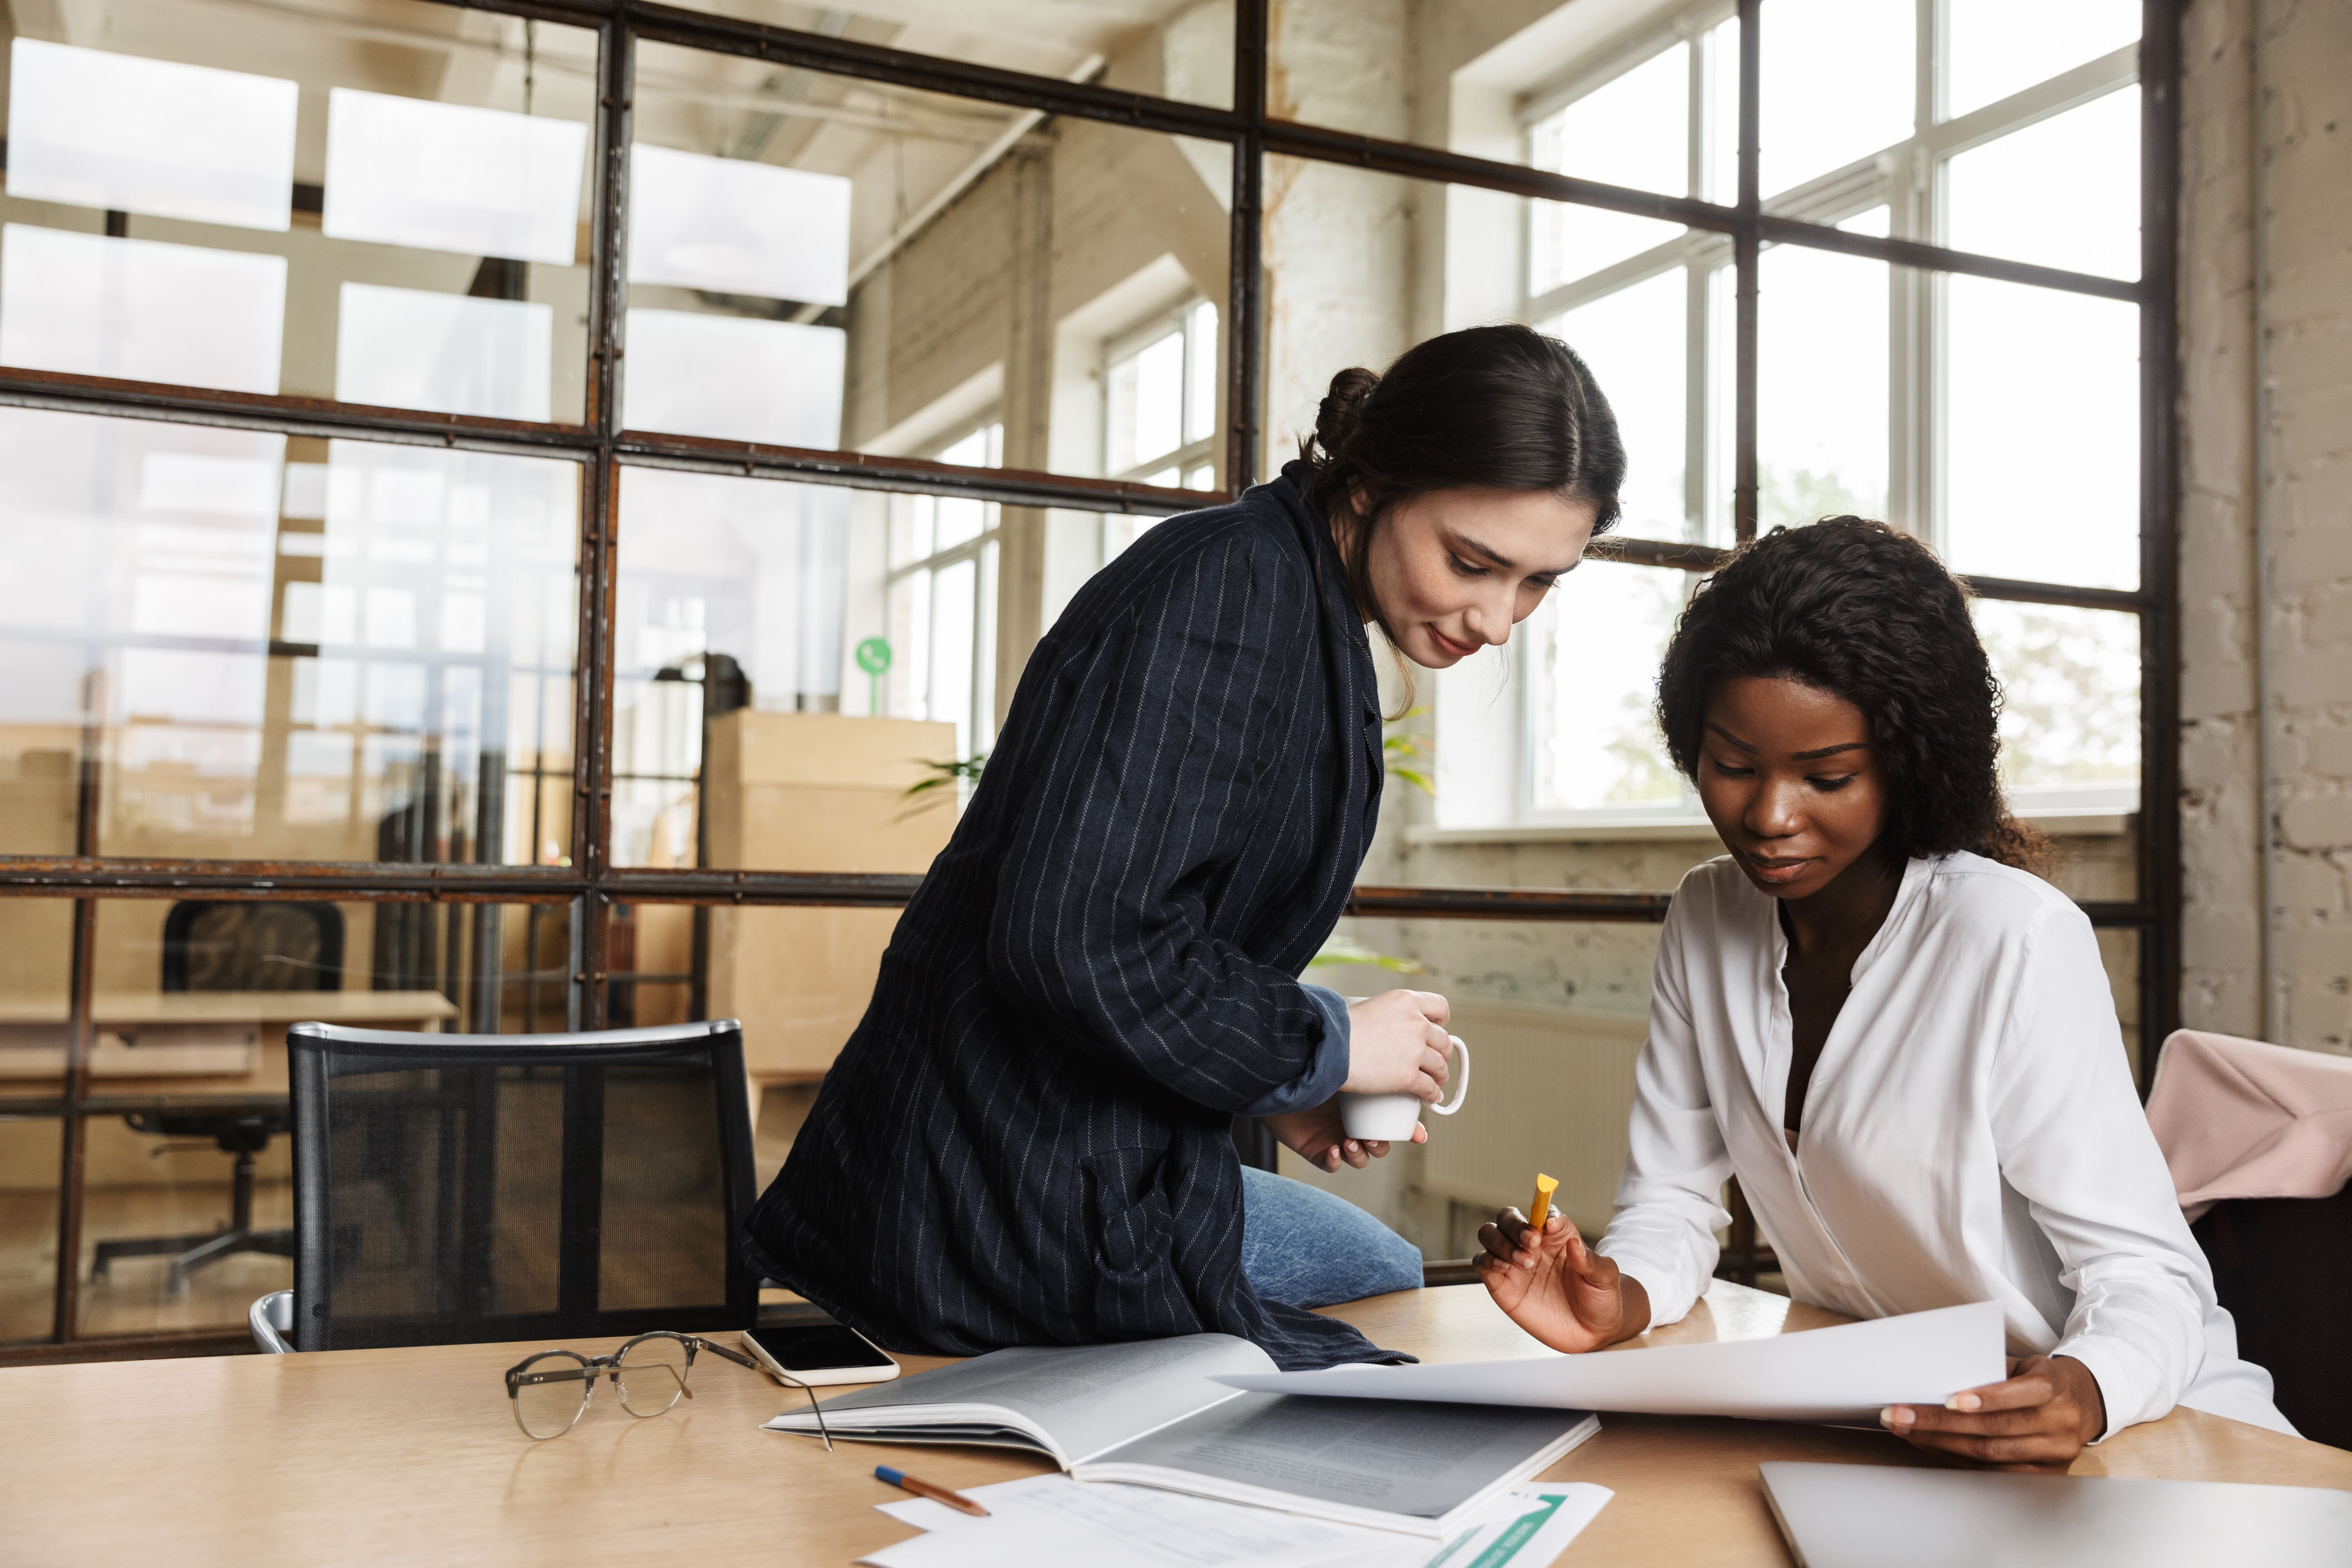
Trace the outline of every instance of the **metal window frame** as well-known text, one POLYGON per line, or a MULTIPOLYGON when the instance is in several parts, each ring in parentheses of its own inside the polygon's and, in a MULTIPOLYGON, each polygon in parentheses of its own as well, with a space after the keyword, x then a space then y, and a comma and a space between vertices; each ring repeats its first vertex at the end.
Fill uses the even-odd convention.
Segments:
MULTIPOLYGON (((1950 120, 1940 120, 1948 0, 1916 0, 1913 133, 1767 198, 1764 213, 1827 228, 1882 205, 1888 209, 1888 235, 1909 240, 1934 240, 1943 230, 1948 160, 2138 83, 2139 45, 2124 46, 1950 120)), ((1687 292, 1685 389, 1685 536, 1703 545, 1717 517, 1710 455, 1716 450, 1715 323, 1706 298, 1717 269, 1733 264, 1733 243, 1723 235, 1692 229, 1583 276, 1536 291, 1531 233, 1523 233, 1520 319, 1541 323, 1679 269, 1687 292)), ((1943 492, 1941 397, 1941 292, 1933 271, 1889 267, 1888 520, 1941 547, 1948 522, 1943 492)), ((1588 62, 1524 97, 1519 113, 1524 152, 1531 161, 1540 123, 1679 46, 1691 46, 1685 103, 1688 194, 1703 190, 1710 115, 1704 45, 1713 30, 1737 15, 1725 0, 1698 1, 1612 43, 1597 65, 1588 62)), ((1529 647, 1516 650, 1525 701, 1517 824, 1533 827, 1612 826, 1638 818, 1702 819, 1686 787, 1677 801, 1640 807, 1557 807, 1539 804, 1537 753, 1546 742, 1529 647)), ((2051 596, 2039 585, 1979 575, 1968 579, 1979 597, 2130 612, 2138 606, 2129 595, 2094 602, 2051 596)))
MULTIPOLYGON (((1978 580, 1986 597, 2137 611, 2144 666, 2138 898, 2084 907, 2095 924, 2139 931, 2143 1041, 2160 1038, 2178 1017, 2179 931, 2175 353, 2180 0, 2143 0, 2143 277, 2133 283, 1948 249, 1914 238, 1860 237, 1764 209, 1757 187, 1759 43, 1765 0, 1741 0, 1738 195, 1728 205, 1622 188, 1447 151, 1273 117, 1267 110, 1269 0, 1236 0, 1234 96, 1226 108, 1187 103, 637 0, 426 0, 593 30, 598 39, 587 373, 582 424, 540 425, 47 373, 0 369, 0 405, 573 460, 582 463, 572 865, 558 867, 109 858, 97 854, 95 773, 84 763, 73 854, 0 859, 0 895, 72 900, 67 1061, 58 1093, 0 1098, 0 1112, 60 1118, 59 1247, 51 1344, 0 1350, 0 1363, 56 1358, 76 1334, 86 1118, 135 1106, 90 1090, 91 1005, 100 900, 189 897, 570 907, 572 955, 566 1027, 598 1027, 605 1011, 604 934, 615 903, 903 906, 918 879, 901 876, 613 868, 608 859, 618 473, 634 465, 1134 515, 1169 516, 1220 497, 1177 488, 625 430, 617 416, 633 91, 632 41, 656 42, 1149 132, 1223 142, 1233 149, 1224 472, 1234 491, 1257 479, 1264 418, 1265 312, 1262 237, 1265 159, 1277 155, 1668 220, 1730 239, 1736 267, 1734 498, 1737 537, 1755 530, 1756 258, 1767 240, 2128 301, 2141 306, 2141 588, 2129 594, 2035 582, 1978 580)), ((1356 915, 1656 922, 1666 895, 1360 886, 1349 908, 1356 915)), ((1717 552, 1685 542, 1611 540, 1597 555, 1704 571, 1717 552)), ((78 1354, 220 1346, 220 1333, 107 1336, 78 1354)))

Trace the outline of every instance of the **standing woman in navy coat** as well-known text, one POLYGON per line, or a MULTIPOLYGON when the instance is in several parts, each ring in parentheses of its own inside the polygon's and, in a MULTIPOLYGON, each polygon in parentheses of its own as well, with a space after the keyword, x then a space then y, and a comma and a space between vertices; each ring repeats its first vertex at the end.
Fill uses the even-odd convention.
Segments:
POLYGON ((1233 504, 1162 521, 1085 586, 1034 652, 971 805, 897 926, 869 1010, 830 1072, 788 1160, 751 1218, 744 1259, 893 1350, 947 1353, 1220 1331, 1252 1339, 1288 1369, 1380 1357, 1353 1329, 1306 1308, 1419 1284, 1419 1254, 1360 1210, 1297 1182, 1241 1168, 1230 1133, 1235 1115, 1263 1116, 1285 1144, 1328 1171, 1388 1152, 1343 1135, 1338 1091, 1442 1093, 1447 1040, 1444 997, 1402 990, 1353 1004, 1297 979, 1335 925, 1374 833, 1382 778, 1381 717, 1368 624, 1417 665, 1439 669, 1507 637, 1616 516, 1625 459, 1612 412, 1585 366, 1566 346, 1519 326, 1454 331, 1411 349, 1382 377, 1354 369, 1336 376, 1300 459, 1233 504))

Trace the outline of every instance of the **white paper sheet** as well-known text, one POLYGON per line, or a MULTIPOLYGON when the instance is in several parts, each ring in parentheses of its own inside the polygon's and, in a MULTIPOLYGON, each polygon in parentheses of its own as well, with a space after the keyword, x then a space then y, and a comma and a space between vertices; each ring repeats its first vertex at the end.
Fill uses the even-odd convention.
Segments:
POLYGON ((1405 1366, 1350 1366, 1318 1372, 1220 1377, 1216 1380, 1246 1390, 1323 1395, 1794 1420, 1875 1422, 1878 1410, 1892 1403, 1940 1403, 1956 1392, 2000 1381, 2006 1375, 2002 1313, 1997 1303, 1983 1302, 1768 1338, 1514 1361, 1405 1366))
POLYGON ((1088 1568, 1419 1568, 1433 1553, 1430 1542, 1140 1486, 1076 1482, 1058 1473, 970 1489, 966 1494, 991 1510, 991 1518, 973 1518, 923 1500, 881 1505, 879 1510, 931 1532, 883 1549, 859 1560, 878 1568, 1025 1568, 1041 1563, 1087 1563, 1088 1568))
POLYGON ((294 81, 17 37, 11 44, 6 183, 9 196, 282 232, 289 228, 299 89, 294 81))
POLYGON ((1592 1483, 1540 1483, 1518 1488, 1496 1502, 1473 1527, 1454 1538, 1418 1568, 1543 1568, 1552 1563, 1614 1496, 1611 1490, 1592 1483))
POLYGON ((968 1491, 992 1513, 979 1520, 920 1498, 880 1505, 877 1511, 933 1533, 888 1546, 860 1560, 877 1568, 1020 1568, 1039 1563, 1086 1562, 1089 1568, 1545 1568, 1613 1497, 1610 1489, 1587 1483, 1531 1484, 1514 1489, 1444 1544, 1138 1486, 1076 1482, 1051 1473, 968 1491))

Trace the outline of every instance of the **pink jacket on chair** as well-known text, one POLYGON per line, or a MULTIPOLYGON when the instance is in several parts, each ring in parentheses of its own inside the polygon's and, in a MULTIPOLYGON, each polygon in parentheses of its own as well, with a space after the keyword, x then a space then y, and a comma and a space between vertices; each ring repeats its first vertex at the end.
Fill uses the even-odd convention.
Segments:
POLYGON ((2167 1038, 2147 1108, 2148 1121, 2169 1168, 2185 1216, 2194 1223, 2215 1203, 2230 1198, 2329 1197, 2352 1179, 2352 1058, 2184 1028, 2167 1038))

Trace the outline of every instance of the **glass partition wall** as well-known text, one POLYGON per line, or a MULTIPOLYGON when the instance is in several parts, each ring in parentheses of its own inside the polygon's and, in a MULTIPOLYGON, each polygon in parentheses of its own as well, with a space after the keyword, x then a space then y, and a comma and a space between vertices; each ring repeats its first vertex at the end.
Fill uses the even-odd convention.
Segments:
MULTIPOLYGON (((1525 320, 1584 351, 1618 407, 1634 460, 1624 525, 1509 649, 1430 680, 1395 725, 1382 833, 1318 978, 1360 992, 1418 973, 1473 1011, 1512 1092, 1591 1100, 1591 1146, 1549 1155, 1602 1194, 1668 890, 1716 847, 1647 721, 1648 665, 1695 577, 1757 529, 1857 510, 1921 533, 1976 584, 1979 623, 2007 684, 2010 788, 2072 851, 2063 880, 2101 927, 2130 1038, 2159 1040, 2178 1011, 2171 458, 2174 4, 2085 3, 2063 29, 2006 0, 1719 0, 1498 8, 1454 0, 1375 13, 1338 1, 825 9, 761 0, 686 9, 625 1, 106 0, 74 25, 15 24, 0 209, 0 915, 22 927, 0 965, 0 1360, 236 1346, 249 1300, 289 1279, 284 1028, 310 1016, 410 1029, 525 1031, 743 1017, 764 1179, 864 1005, 898 909, 952 828, 1034 644, 1082 582, 1157 520, 1226 498, 1280 468, 1333 372, 1475 321, 1525 320)), ((1443 1259, 1545 1128, 1496 1103, 1351 1195, 1443 1259)))

